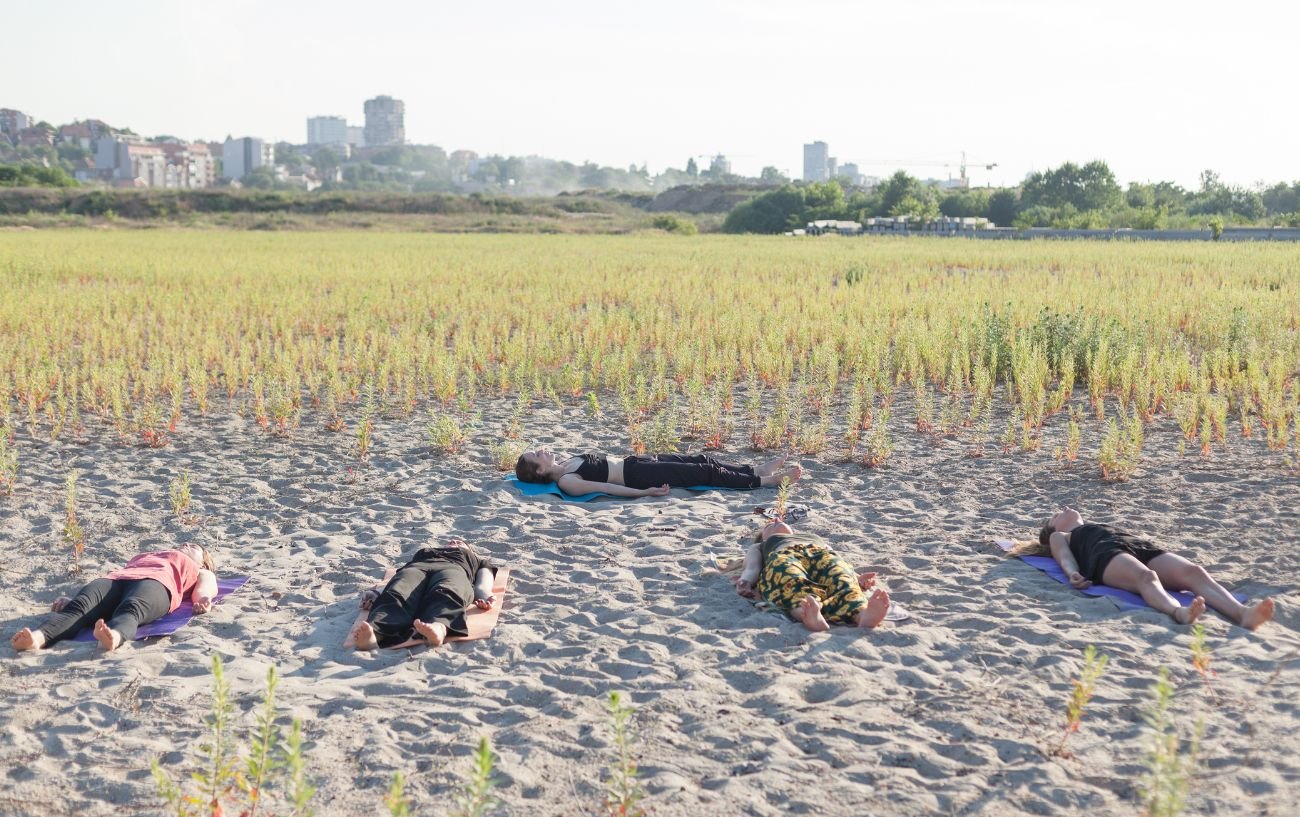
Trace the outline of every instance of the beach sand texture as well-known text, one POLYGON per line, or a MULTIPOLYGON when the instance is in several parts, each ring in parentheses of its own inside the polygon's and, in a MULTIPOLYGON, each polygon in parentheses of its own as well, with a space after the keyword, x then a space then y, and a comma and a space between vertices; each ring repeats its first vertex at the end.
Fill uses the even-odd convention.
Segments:
MULTIPOLYGON (((0 660, 0 815, 159 813, 148 761, 157 756, 175 774, 188 767, 211 699, 210 655, 222 655, 243 724, 251 724, 268 665, 279 668, 282 711, 304 720, 320 815, 375 814, 394 771, 406 773, 415 815, 446 814, 480 735, 499 753, 500 815, 597 814, 612 747, 605 695, 621 690, 636 707, 640 769, 656 817, 715 815, 1134 815, 1146 744, 1142 717, 1158 667, 1168 666, 1178 686, 1174 707, 1187 731, 1203 716, 1207 735, 1189 814, 1291 815, 1300 797, 1300 614, 1297 479, 1259 440, 1236 440, 1209 459, 1177 456, 1177 427, 1163 418, 1151 428, 1141 471, 1127 484, 1101 483, 1093 457, 1061 466, 1050 456, 1062 418, 1050 422, 1041 452, 967 458, 965 445, 895 428, 897 451, 886 469, 869 470, 830 453, 801 458, 809 473, 794 495, 812 511, 798 529, 821 534, 858 566, 875 570, 914 620, 866 633, 839 627, 820 635, 751 605, 708 567, 710 554, 739 554, 741 537, 755 528, 752 507, 771 502, 774 491, 722 492, 583 504, 518 496, 491 467, 487 448, 512 403, 487 404, 480 431, 462 456, 433 456, 417 419, 379 421, 370 464, 356 463, 350 433, 329 435, 309 412, 290 440, 269 437, 250 420, 219 416, 190 423, 162 450, 106 444, 108 430, 84 444, 21 439, 22 471, 15 496, 0 500, 0 618, 6 634, 39 620, 50 601, 140 552, 194 540, 214 549, 221 570, 252 575, 245 589, 171 638, 135 643, 109 655, 72 643, 0 660), (1229 587, 1279 601, 1278 620, 1251 634, 1212 614, 1205 619, 1217 674, 1212 698, 1189 664, 1190 633, 1153 611, 1119 612, 1109 601, 1083 597, 995 551, 993 536, 1024 536, 1060 501, 1073 504, 1091 518, 1138 527, 1195 556, 1229 587), (341 648, 363 586, 416 547, 455 534, 511 566, 511 589, 494 638, 433 649, 356 654, 341 648), (1066 758, 1046 755, 1061 736, 1066 701, 1088 643, 1112 657, 1066 758), (71 576, 60 532, 64 476, 81 470, 79 511, 90 535, 81 578, 71 576), (169 512, 168 482, 184 469, 192 473, 198 525, 181 525, 169 512)), ((617 423, 553 406, 528 418, 531 441, 565 450, 623 450, 617 423)), ((736 441, 725 457, 758 460, 736 441)))

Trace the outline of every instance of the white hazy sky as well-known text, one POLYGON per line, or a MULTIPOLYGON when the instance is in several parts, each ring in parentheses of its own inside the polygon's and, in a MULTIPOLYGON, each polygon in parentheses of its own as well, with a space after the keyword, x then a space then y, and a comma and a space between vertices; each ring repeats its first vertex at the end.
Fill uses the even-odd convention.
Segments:
POLYGON ((767 0, 496 2, 285 0, 116 0, 0 0, 0 103, 56 124, 93 117, 146 134, 211 139, 245 135, 303 143, 306 117, 333 113, 361 125, 363 100, 384 93, 405 100, 407 141, 489 153, 537 155, 618 166, 683 167, 691 155, 727 153, 737 171, 752 174, 769 164, 799 176, 803 142, 824 140, 841 162, 857 161, 863 173, 881 176, 901 167, 921 176, 953 176, 962 151, 969 153, 973 183, 1017 183, 1028 171, 1099 158, 1108 162, 1121 182, 1171 180, 1192 188, 1207 167, 1234 184, 1300 180, 1300 112, 1296 60, 1300 3, 1239 0, 1235 3, 1024 0, 926 0, 790 2, 767 0))

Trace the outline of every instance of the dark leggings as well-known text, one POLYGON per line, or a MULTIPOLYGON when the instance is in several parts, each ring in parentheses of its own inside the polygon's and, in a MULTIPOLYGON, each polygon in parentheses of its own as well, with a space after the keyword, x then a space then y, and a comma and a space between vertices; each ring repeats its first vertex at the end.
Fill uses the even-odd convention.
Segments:
POLYGON ((49 617, 39 628, 48 645, 75 635, 82 629, 92 626, 98 619, 105 619, 110 628, 118 632, 124 642, 133 640, 139 625, 156 620, 170 611, 170 594, 164 585, 152 579, 117 579, 99 578, 86 585, 62 610, 49 617))
POLYGON ((721 462, 709 455, 662 455, 630 456, 624 459, 623 472, 624 484, 631 488, 650 488, 665 484, 681 488, 699 486, 723 487, 744 490, 752 490, 761 486, 761 479, 756 475, 752 466, 746 465, 739 466, 721 462))
POLYGON ((447 626, 449 635, 468 635, 463 612, 473 597, 473 587, 463 567, 449 562, 441 564, 427 562, 401 567, 373 604, 367 619, 374 630, 380 647, 388 647, 418 636, 413 627, 415 619, 428 623, 440 622, 447 626))

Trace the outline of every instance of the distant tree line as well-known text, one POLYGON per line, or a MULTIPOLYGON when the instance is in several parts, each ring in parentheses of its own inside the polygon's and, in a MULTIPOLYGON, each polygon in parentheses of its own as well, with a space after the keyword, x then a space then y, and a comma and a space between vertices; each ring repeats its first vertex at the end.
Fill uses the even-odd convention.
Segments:
POLYGON ((1019 188, 941 190, 900 171, 874 189, 844 188, 839 181, 804 184, 786 184, 743 203, 730 212, 722 228, 728 232, 777 233, 803 227, 807 222, 823 219, 863 221, 871 217, 902 216, 930 219, 943 215, 953 217, 983 217, 1000 226, 1072 228, 1132 228, 1137 229, 1198 228, 1210 223, 1300 226, 1300 182, 1251 189, 1226 185, 1211 171, 1202 172, 1199 189, 1191 192, 1172 182, 1134 183, 1123 190, 1105 162, 1096 161, 1081 165, 1066 163, 1057 168, 1031 174, 1019 188))

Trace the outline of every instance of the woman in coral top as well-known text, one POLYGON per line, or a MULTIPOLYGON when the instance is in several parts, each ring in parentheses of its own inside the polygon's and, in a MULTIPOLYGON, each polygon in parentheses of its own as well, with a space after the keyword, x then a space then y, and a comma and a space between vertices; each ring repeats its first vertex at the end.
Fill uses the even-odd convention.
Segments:
POLYGON ((139 626, 176 610, 188 593, 196 614, 209 610, 217 594, 214 562, 209 553, 199 545, 185 544, 173 549, 141 554, 130 560, 125 567, 89 583, 72 599, 61 597, 52 604, 53 614, 36 629, 23 628, 12 637, 11 644, 18 651, 40 649, 72 636, 93 623, 95 636, 105 650, 112 651, 126 641, 133 639, 139 626))

